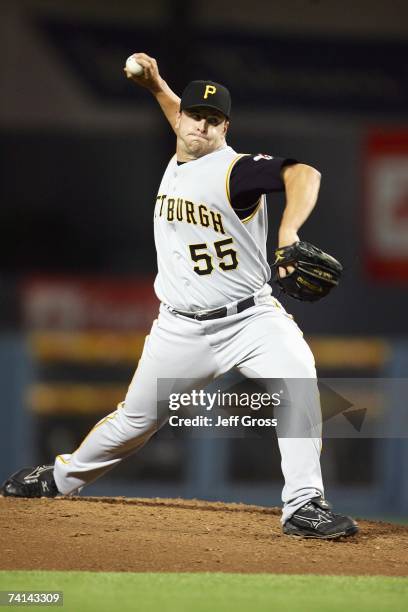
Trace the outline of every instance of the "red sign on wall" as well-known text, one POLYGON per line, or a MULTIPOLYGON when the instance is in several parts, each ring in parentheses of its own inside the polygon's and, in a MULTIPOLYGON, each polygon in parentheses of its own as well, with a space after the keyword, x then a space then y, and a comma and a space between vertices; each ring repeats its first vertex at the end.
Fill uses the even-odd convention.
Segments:
POLYGON ((366 269, 372 279, 407 282, 408 278, 408 129, 396 131, 376 131, 369 135, 366 145, 364 187, 364 201, 365 259, 366 269))
POLYGON ((22 305, 24 322, 29 329, 68 330, 130 330, 134 331, 150 329, 152 321, 157 315, 159 303, 153 291, 153 278, 140 278, 124 279, 102 278, 35 277, 24 281, 21 288, 22 305))

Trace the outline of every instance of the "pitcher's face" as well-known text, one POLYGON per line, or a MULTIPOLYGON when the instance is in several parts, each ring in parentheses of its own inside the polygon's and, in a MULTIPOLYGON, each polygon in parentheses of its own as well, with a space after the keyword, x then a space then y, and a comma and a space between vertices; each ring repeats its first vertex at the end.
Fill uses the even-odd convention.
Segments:
POLYGON ((198 158, 215 151, 225 146, 225 136, 229 126, 229 122, 223 114, 214 109, 203 107, 198 107, 191 109, 181 111, 178 115, 175 126, 177 133, 177 157, 178 161, 187 161, 198 158))

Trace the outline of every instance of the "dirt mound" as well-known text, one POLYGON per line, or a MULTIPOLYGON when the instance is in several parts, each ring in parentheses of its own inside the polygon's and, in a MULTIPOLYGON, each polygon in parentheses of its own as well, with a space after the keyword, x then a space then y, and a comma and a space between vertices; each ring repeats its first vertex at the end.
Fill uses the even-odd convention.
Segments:
POLYGON ((279 519, 280 510, 237 504, 211 503, 193 500, 103 498, 66 498, 31 500, 0 497, 0 570, 19 570, 26 569, 157 572, 218 571, 252 573, 294 573, 408 576, 408 527, 379 522, 359 521, 360 532, 357 536, 336 541, 305 540, 282 535, 279 519))

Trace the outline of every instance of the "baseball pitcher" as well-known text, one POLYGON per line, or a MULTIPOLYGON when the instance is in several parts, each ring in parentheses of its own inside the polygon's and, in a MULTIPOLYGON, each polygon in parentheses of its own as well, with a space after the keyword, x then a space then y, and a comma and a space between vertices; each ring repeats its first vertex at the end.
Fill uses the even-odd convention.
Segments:
POLYGON ((296 413, 302 421, 311 423, 311 434, 303 437, 278 436, 284 478, 282 523, 284 534, 328 539, 355 534, 358 528, 352 518, 334 513, 325 498, 320 465, 321 440, 319 399, 314 358, 298 327, 272 293, 266 247, 267 233, 266 193, 285 191, 286 203, 279 229, 279 243, 274 264, 283 290, 297 299, 313 301, 325 296, 338 282, 341 272, 340 263, 312 245, 299 240, 298 231, 315 207, 321 177, 317 170, 296 160, 258 153, 238 154, 226 142, 231 116, 231 98, 226 86, 207 80, 195 80, 187 85, 180 99, 160 76, 156 61, 142 52, 132 57, 144 69, 137 77, 125 68, 126 76, 152 93, 176 134, 176 152, 167 165, 155 199, 153 216, 158 271, 154 287, 161 304, 159 313, 146 340, 141 358, 124 400, 116 409, 97 424, 74 452, 57 456, 54 465, 25 468, 12 475, 3 485, 2 494, 7 496, 36 497, 74 494, 119 464, 124 458, 140 449, 168 419, 168 412, 157 411, 158 402, 167 398, 158 396, 158 379, 177 381, 178 392, 191 391, 191 378, 200 382, 201 387, 232 369, 257 380, 292 379, 308 381, 307 392, 292 393, 296 413))

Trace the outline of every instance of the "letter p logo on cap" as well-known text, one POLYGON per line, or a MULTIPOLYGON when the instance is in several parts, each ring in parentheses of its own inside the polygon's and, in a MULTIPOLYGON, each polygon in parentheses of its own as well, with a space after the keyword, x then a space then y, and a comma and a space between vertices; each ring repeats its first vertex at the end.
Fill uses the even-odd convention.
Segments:
POLYGON ((209 95, 213 95, 216 93, 216 89, 218 89, 213 85, 206 85, 204 95, 204 99, 207 99, 209 95))
POLYGON ((205 80, 198 80, 192 81, 187 85, 182 94, 180 104, 180 110, 186 110, 201 106, 214 109, 220 112, 229 118, 231 110, 231 99, 229 91, 225 86, 207 79, 205 80))

